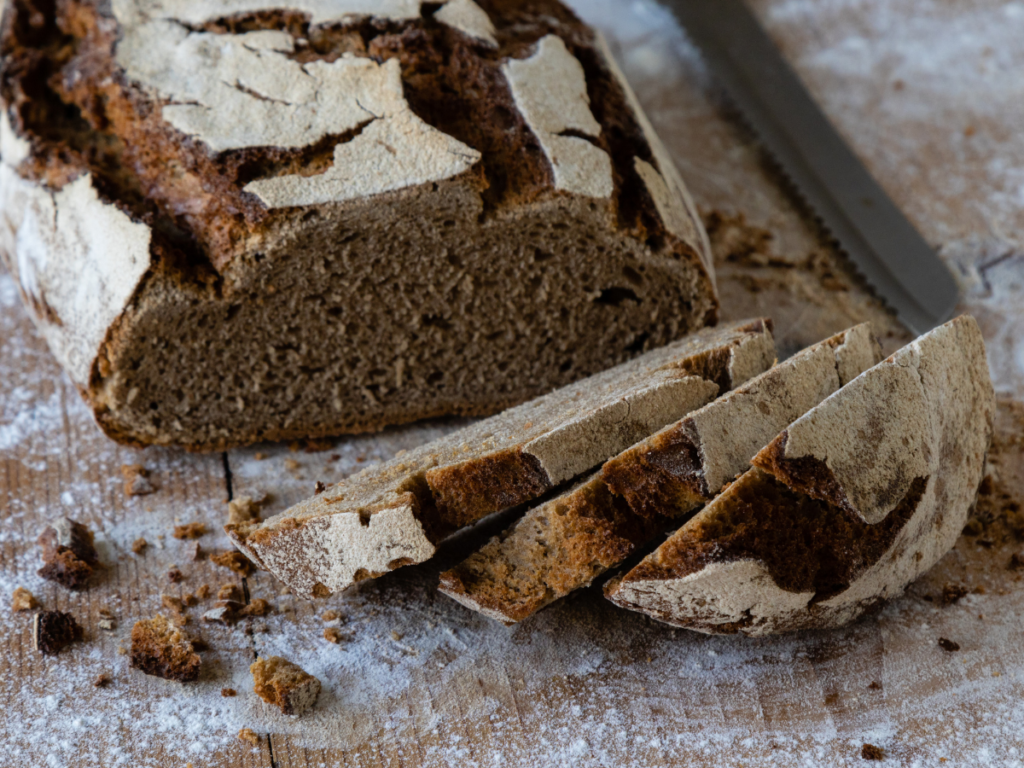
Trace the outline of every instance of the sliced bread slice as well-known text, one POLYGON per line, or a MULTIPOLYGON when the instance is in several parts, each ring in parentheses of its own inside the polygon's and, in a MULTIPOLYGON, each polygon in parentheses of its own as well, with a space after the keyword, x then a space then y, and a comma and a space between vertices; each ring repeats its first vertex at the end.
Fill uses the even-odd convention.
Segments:
POLYGON ((314 497, 266 521, 227 525, 226 531, 239 549, 303 596, 322 596, 401 566, 424 561, 434 554, 435 545, 453 532, 499 510, 527 502, 594 467, 631 444, 771 366, 776 356, 769 320, 753 320, 702 331, 622 365, 519 406, 332 485, 314 497))
POLYGON ((974 319, 965 315, 925 335, 858 378, 791 425, 754 458, 754 466, 628 574, 607 586, 606 595, 615 603, 669 623, 707 633, 741 633, 754 636, 799 629, 836 627, 848 622, 882 601, 898 595, 953 546, 962 529, 984 473, 985 456, 991 438, 995 403, 981 333, 974 319))
POLYGON ((440 575, 440 591, 468 607, 509 624, 520 621, 572 591, 589 585, 597 576, 618 565, 638 549, 678 524, 678 519, 711 498, 729 480, 746 467, 755 453, 784 427, 881 359, 880 347, 864 323, 801 352, 609 460, 599 472, 566 493, 530 511, 513 526, 456 567, 440 575))

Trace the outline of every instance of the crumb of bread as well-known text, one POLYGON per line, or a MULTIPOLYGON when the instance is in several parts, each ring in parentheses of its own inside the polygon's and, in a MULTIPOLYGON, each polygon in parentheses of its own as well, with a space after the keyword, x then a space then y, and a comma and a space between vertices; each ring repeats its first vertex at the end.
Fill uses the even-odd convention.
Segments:
POLYGON ((336 620, 340 618, 340 614, 335 610, 329 609, 322 614, 321 618, 324 622, 328 622, 336 620))
POLYGON ((227 600, 241 602, 242 600, 242 593, 238 586, 234 584, 225 584, 218 590, 217 597, 218 600, 227 600))
POLYGON ((140 465, 121 465, 121 473, 124 479, 124 491, 126 495, 133 496, 147 495, 153 493, 157 490, 149 478, 150 474, 146 468, 140 465))
POLYGON ((225 687, 221 689, 221 693, 222 697, 233 697, 237 696, 237 691, 232 688, 225 687))
POLYGON ((948 583, 943 587, 941 601, 942 605, 949 605, 957 603, 961 599, 968 594, 968 590, 965 585, 953 583, 948 583))
POLYGON ((110 684, 112 680, 111 676, 107 673, 99 673, 93 682, 93 687, 105 687, 110 684))
POLYGON ((260 658, 249 667, 254 679, 254 691, 265 703, 276 705, 283 714, 298 716, 312 707, 320 691, 321 686, 318 679, 308 674, 297 665, 283 658, 275 656, 267 658, 260 658))
POLYGON ((163 616, 159 614, 151 619, 137 621, 132 630, 131 666, 147 674, 171 680, 184 682, 197 680, 200 670, 201 660, 188 636, 178 627, 174 626, 163 616))
POLYGON ((205 524, 201 522, 194 522, 175 526, 172 533, 174 538, 180 540, 188 540, 195 539, 206 534, 207 530, 205 524))
POLYGON ((82 640, 84 635, 83 629, 70 614, 58 611, 42 611, 34 616, 33 637, 35 646, 43 655, 55 655, 72 643, 82 640))
POLYGON ((240 611, 240 615, 247 617, 251 617, 264 616, 270 613, 272 609, 268 601, 260 598, 253 598, 248 605, 247 605, 240 611))
POLYGON ((861 752, 861 757, 866 760, 880 761, 885 759, 885 754, 883 749, 877 746, 868 743, 864 743, 861 752))
POLYGON ((198 599, 203 600, 207 599, 210 596, 211 590, 210 586, 208 584, 204 584, 195 590, 194 594, 198 599))
POLYGON ((228 507, 228 524, 239 524, 252 521, 259 519, 260 505, 251 496, 241 496, 229 502, 228 507))
POLYGON ((97 623, 98 628, 105 631, 112 631, 116 629, 117 625, 116 620, 109 618, 100 618, 97 623))
POLYGON ((17 587, 12 593, 11 608, 13 612, 20 612, 33 610, 39 607, 39 603, 31 592, 22 587, 17 587))
POLYGON ((137 555, 141 554, 145 551, 148 546, 148 542, 143 538, 139 537, 133 542, 131 546, 132 552, 137 555))
POLYGON ((237 551, 230 551, 209 557, 212 563, 226 568, 244 577, 250 576, 256 570, 254 565, 243 555, 237 551))
POLYGON ((286 470, 291 471, 297 471, 301 466, 299 462, 293 459, 286 459, 284 462, 284 466, 286 470))
POLYGON ((167 576, 168 580, 172 583, 179 583, 183 581, 184 577, 182 573, 178 568, 174 567, 168 571, 167 576))
POLYGON ((323 636, 326 640, 334 644, 339 644, 342 642, 343 638, 342 632, 336 627, 328 627, 324 629, 323 636))
POLYGON ((99 564, 98 554, 95 548, 92 532, 84 525, 64 516, 50 524, 39 537, 37 542, 41 550, 43 565, 37 573, 45 579, 55 582, 71 590, 79 590, 85 588, 99 564))
POLYGON ((937 642, 940 648, 947 652, 956 652, 960 650, 960 644, 945 638, 939 638, 937 642))
POLYGON ((257 734, 249 728, 242 728, 238 734, 238 738, 241 740, 251 744, 256 747, 259 743, 259 738, 257 734))

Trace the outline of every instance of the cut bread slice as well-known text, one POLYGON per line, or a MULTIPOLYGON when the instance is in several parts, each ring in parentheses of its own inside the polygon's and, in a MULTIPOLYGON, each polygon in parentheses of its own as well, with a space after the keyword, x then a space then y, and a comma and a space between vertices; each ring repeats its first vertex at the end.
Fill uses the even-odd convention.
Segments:
POLYGON ((675 526, 682 517, 710 499, 726 482, 745 469, 756 452, 779 431, 881 359, 880 349, 867 324, 857 326, 805 350, 609 460, 597 474, 557 498, 529 511, 522 519, 455 568, 441 574, 440 590, 464 605, 508 624, 520 621, 570 592, 589 585, 597 576, 618 565, 637 550, 675 526))
POLYGON ((236 547, 303 596, 320 596, 432 556, 436 544, 455 531, 497 511, 534 500, 552 488, 586 472, 639 439, 770 367, 776 358, 769 320, 756 320, 705 330, 610 370, 517 407, 337 483, 312 498, 266 521, 225 526, 236 547))
POLYGON ((995 403, 981 333, 974 319, 965 315, 925 335, 858 378, 791 425, 755 457, 753 467, 629 573, 608 585, 605 593, 615 604, 645 613, 667 623, 709 633, 741 633, 754 636, 799 629, 835 627, 847 623, 881 601, 897 596, 953 546, 965 523, 984 473, 985 455, 991 438, 995 403))

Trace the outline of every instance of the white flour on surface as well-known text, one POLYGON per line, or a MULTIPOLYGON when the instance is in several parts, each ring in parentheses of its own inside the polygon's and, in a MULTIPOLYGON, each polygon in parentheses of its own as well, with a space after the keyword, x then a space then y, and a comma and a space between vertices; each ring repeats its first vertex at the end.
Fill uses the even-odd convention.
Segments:
MULTIPOLYGON (((135 619, 158 611, 161 592, 176 593, 163 576, 175 564, 187 574, 181 592, 232 581, 230 572, 189 562, 189 545, 169 536, 174 522, 205 521, 215 532, 225 513, 222 457, 119 448, 102 436, 78 395, 29 328, 12 279, 0 272, 0 473, 0 617, 7 629, 0 675, 0 741, 11 764, 139 768, 236 763, 248 751, 253 764, 269 765, 265 733, 308 749, 309 766, 343 763, 335 748, 350 762, 460 766, 646 766, 672 764, 771 766, 860 766, 865 741, 885 748, 891 765, 1024 766, 1024 592, 1005 564, 1019 543, 980 548, 964 538, 931 574, 876 616, 841 631, 756 640, 696 635, 614 608, 593 588, 550 607, 520 627, 504 628, 435 593, 437 574, 470 550, 464 538, 444 548, 438 562, 412 567, 312 606, 286 595, 266 573, 249 579, 250 594, 270 600, 277 612, 252 622, 253 633, 199 624, 200 604, 187 628, 207 640, 202 680, 184 686, 129 671, 126 657, 115 654, 135 619), (87 593, 71 594, 36 577, 38 519, 65 513, 95 529, 102 560, 116 568, 87 593), (69 610, 81 620, 100 604, 118 613, 118 629, 110 635, 87 625, 88 641, 49 659, 30 649, 27 614, 11 614, 8 597, 16 586, 27 586, 47 607, 69 610), (255 652, 287 656, 325 684, 315 711, 300 720, 286 719, 253 696, 248 669, 255 652), (119 469, 126 462, 152 467, 156 485, 176 491, 125 499, 119 469), (986 589, 947 607, 930 601, 948 580, 986 589), (235 738, 243 726, 262 734, 258 749, 235 738), (323 639, 324 626, 338 626, 345 640, 338 646, 323 639), (139 535, 152 545, 142 559, 128 552, 139 535), (94 690, 91 683, 101 671, 113 674, 112 686, 94 690), (939 636, 961 644, 957 654, 938 649, 939 636), (343 615, 329 625, 316 618, 330 607, 343 615), (220 696, 223 686, 239 691, 234 699, 220 696)), ((895 194, 959 273, 968 307, 984 326, 997 384, 1008 393, 1021 386, 1024 361, 1013 331, 1021 326, 1021 249, 1005 233, 1021 232, 1013 188, 1021 169, 1019 128, 988 156, 982 183, 955 179, 957 164, 945 169, 968 201, 958 204, 952 189, 908 197, 919 156, 971 161, 952 128, 919 144, 909 135, 876 150, 895 194)), ((918 0, 782 0, 757 4, 783 40, 812 27, 817 33, 796 60, 860 150, 927 117, 929 95, 914 95, 903 118, 895 102, 868 119, 866 94, 890 82, 872 63, 895 68, 909 95, 916 85, 938 90, 947 56, 915 41, 912 55, 898 57, 904 30, 932 34, 931 48, 971 52, 962 35, 944 36, 938 20, 959 6, 918 0), (850 92, 830 86, 839 75, 850 92)), ((677 117, 698 113, 724 124, 706 99, 711 78, 669 14, 650 0, 575 0, 576 10, 603 29, 669 146, 677 117), (673 101, 657 101, 667 88, 673 101)), ((268 494, 267 515, 310 493, 316 480, 330 481, 453 429, 456 423, 436 422, 343 440, 319 454, 266 445, 230 453, 233 493, 268 494)), ((758 168, 727 126, 706 152, 677 158, 701 203, 733 198, 763 226, 783 226, 787 216, 770 184, 735 173, 738 167, 758 168)), ((1018 87, 1000 67, 1020 51, 995 50, 990 94, 1007 93, 1002 105, 972 95, 959 71, 947 87, 949 114, 970 106, 996 121, 1012 119, 1020 107, 1007 101, 1018 87)), ((1020 20, 1015 3, 978 3, 964 26, 973 37, 1005 41, 1020 20)), ((220 532, 199 539, 208 552, 228 548, 220 532)))

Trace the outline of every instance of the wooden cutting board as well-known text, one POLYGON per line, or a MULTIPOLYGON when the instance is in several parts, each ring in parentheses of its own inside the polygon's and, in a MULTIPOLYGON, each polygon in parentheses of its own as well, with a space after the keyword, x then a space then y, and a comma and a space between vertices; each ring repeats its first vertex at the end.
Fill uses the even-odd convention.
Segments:
MULTIPOLYGON (((546 610, 522 626, 505 629, 436 594, 437 574, 502 526, 495 521, 448 544, 436 562, 404 569, 345 596, 310 605, 284 594, 266 573, 243 580, 207 558, 230 547, 219 529, 231 496, 264 496, 270 514, 311 493, 315 480, 332 480, 454 429, 457 421, 438 421, 313 447, 272 445, 208 456, 118 447, 104 437, 30 325, 10 275, 0 274, 0 610, 7 630, 0 644, 0 736, 10 763, 29 766, 223 766, 860 765, 862 744, 880 745, 895 765, 1018 765, 1024 756, 1024 571, 1010 570, 1011 555, 1024 551, 1017 514, 1024 499, 1024 350, 1015 335, 1024 329, 1024 249, 1011 237, 1024 229, 1024 3, 983 0, 759 0, 754 4, 814 92, 893 196, 954 267, 965 288, 964 310, 975 312, 984 327, 1001 400, 990 478, 970 531, 935 569, 880 613, 841 631, 757 640, 700 636, 616 609, 591 588, 546 610), (185 686, 130 672, 123 649, 134 621, 161 610, 161 598, 230 583, 274 604, 273 614, 229 629, 200 623, 204 603, 190 610, 189 630, 207 643, 201 681, 185 686), (35 539, 49 518, 65 514, 91 525, 107 568, 90 591, 74 595, 39 579, 35 539), (315 712, 297 721, 280 717, 253 696, 247 667, 257 655, 286 655, 320 678, 325 685, 315 712), (16 586, 27 586, 48 609, 70 610, 86 629, 88 641, 50 659, 32 650, 29 616, 11 613, 7 598, 16 586), (120 467, 147 466, 157 490, 149 496, 126 496, 120 467), (206 522, 198 561, 193 543, 172 538, 174 524, 206 522), (101 608, 119 616, 115 631, 97 627, 101 608), (327 626, 338 626, 345 640, 336 646, 322 637, 327 626), (254 746, 235 737, 243 726, 259 734, 254 746), (940 649, 939 637, 959 643, 957 653, 940 649), (140 556, 130 546, 139 537, 150 543, 140 556), (185 577, 176 585, 166 575, 175 566, 185 577), (100 673, 111 675, 110 685, 93 687, 100 673), (329 608, 341 615, 327 624, 320 617, 329 608)), ((727 107, 679 29, 652 0, 577 0, 579 12, 602 27, 706 215, 718 262, 724 319, 771 314, 785 354, 862 320, 871 320, 889 352, 910 339, 846 268, 727 107)))

